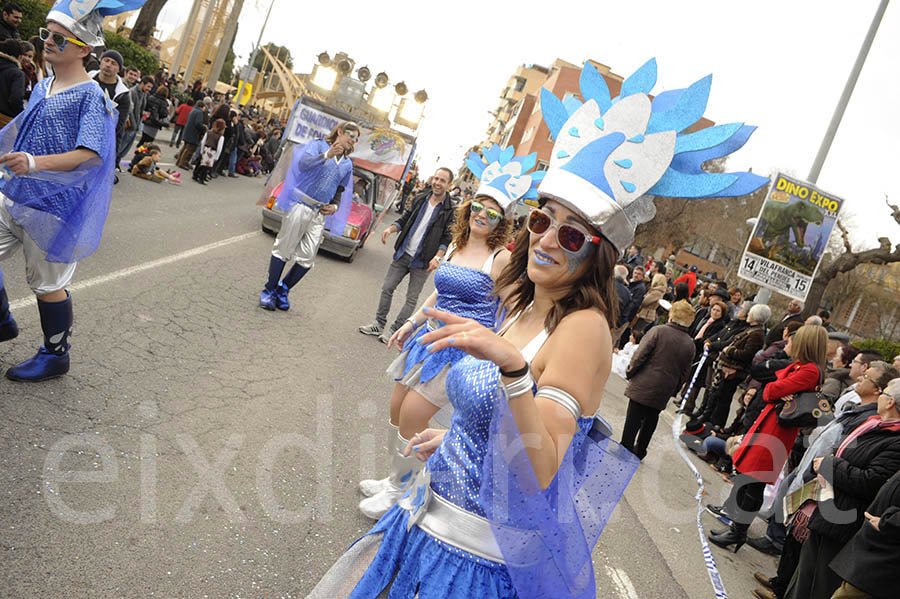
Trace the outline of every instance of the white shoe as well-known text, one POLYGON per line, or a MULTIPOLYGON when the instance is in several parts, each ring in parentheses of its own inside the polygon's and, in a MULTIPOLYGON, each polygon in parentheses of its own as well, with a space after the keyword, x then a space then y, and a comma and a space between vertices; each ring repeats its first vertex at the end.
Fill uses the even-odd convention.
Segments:
POLYGON ((384 490, 373 496, 363 500, 359 504, 359 508, 362 513, 369 518, 376 520, 380 519, 400 498, 406 490, 398 488, 391 484, 387 484, 384 490))
POLYGON ((371 497, 379 493, 384 490, 389 479, 385 478, 383 479, 368 479, 360 481, 359 486, 359 491, 366 497, 371 497))

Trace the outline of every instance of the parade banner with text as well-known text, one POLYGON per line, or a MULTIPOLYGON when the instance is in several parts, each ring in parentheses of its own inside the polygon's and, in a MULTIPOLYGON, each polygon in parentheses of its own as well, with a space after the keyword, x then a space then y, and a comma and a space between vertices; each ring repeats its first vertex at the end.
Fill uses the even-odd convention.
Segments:
POLYGON ((758 221, 745 249, 738 272, 739 277, 769 288, 787 296, 801 301, 805 300, 844 201, 837 197, 811 184, 777 173, 759 215, 758 221))
MULTIPOLYGON (((351 157, 355 165, 375 173, 400 181, 412 151, 413 144, 409 143, 398 133, 387 128, 379 128, 371 129, 360 126, 361 134, 351 157)), ((302 104, 298 104, 291 117, 286 136, 289 141, 299 144, 304 144, 312 140, 326 138, 332 129, 341 121, 337 118, 324 112, 302 104)))

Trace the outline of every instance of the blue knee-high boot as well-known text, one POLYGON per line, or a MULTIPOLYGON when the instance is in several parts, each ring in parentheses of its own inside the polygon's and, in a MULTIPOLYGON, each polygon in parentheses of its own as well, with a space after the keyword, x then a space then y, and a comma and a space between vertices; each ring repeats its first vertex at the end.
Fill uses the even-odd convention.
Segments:
POLYGON ((69 371, 69 346, 68 339, 71 333, 74 318, 71 297, 67 295, 65 300, 58 302, 51 302, 37 301, 42 328, 44 335, 44 343, 33 357, 20 364, 9 369, 6 374, 7 378, 18 381, 33 382, 41 381, 60 376, 69 371))
MULTIPOLYGON (((18 336, 19 329, 9 310, 9 305, 7 293, 4 287, 0 287, 0 341, 6 341, 14 338, 18 336)), ((0 274, 0 282, 2 282, 2 274, 0 274)))
POLYGON ((273 255, 270 258, 268 277, 267 282, 260 295, 260 307, 269 310, 275 310, 275 295, 284 266, 286 262, 273 255))
POLYGON ((281 310, 289 310, 290 306, 288 298, 288 293, 303 277, 310 269, 301 266, 295 263, 284 278, 279 284, 275 293, 275 303, 277 308, 281 310))

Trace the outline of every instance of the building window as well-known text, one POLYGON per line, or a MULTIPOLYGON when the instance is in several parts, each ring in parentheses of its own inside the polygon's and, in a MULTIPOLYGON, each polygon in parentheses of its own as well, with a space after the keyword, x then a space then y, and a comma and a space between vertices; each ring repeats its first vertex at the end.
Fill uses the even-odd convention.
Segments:
POLYGON ((551 132, 548 136, 547 141, 553 143, 551 142, 555 142, 554 141, 552 133, 551 132))
POLYGON ((533 136, 535 131, 535 127, 529 127, 525 132, 522 139, 522 143, 524 143, 531 140, 533 136))
POLYGON ((549 164, 547 161, 539 160, 537 166, 535 170, 538 171, 544 171, 548 170, 549 166, 549 164))
POLYGON ((524 90, 525 85, 526 83, 526 79, 521 77, 516 77, 514 89, 519 92, 524 90))

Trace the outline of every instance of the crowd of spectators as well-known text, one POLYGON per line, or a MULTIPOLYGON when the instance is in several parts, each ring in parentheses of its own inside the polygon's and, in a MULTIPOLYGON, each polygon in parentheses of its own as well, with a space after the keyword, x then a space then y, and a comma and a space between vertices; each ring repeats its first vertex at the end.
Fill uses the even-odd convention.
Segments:
POLYGON ((742 291, 718 280, 703 282, 694 268, 674 280, 665 265, 648 263, 634 245, 614 272, 622 316, 612 332, 621 349, 613 359, 614 369, 629 381, 625 393, 629 400, 621 443, 639 458, 645 458, 660 413, 672 395, 687 419, 681 440, 733 485, 724 505, 707 504, 707 511, 728 527, 709 533, 711 543, 736 552, 746 543, 758 551, 779 556, 777 570, 753 574, 760 586, 752 594, 758 599, 843 599, 896 597, 896 591, 887 579, 888 566, 900 559, 900 354, 887 363, 880 353, 851 345, 849 336, 834 330, 825 309, 804 319, 802 302, 793 300, 775 321, 768 305, 744 299, 742 291), (792 425, 781 413, 785 405, 803 396, 816 398, 809 426, 792 425), (748 530, 755 519, 765 521, 766 535, 751 537, 748 530))

